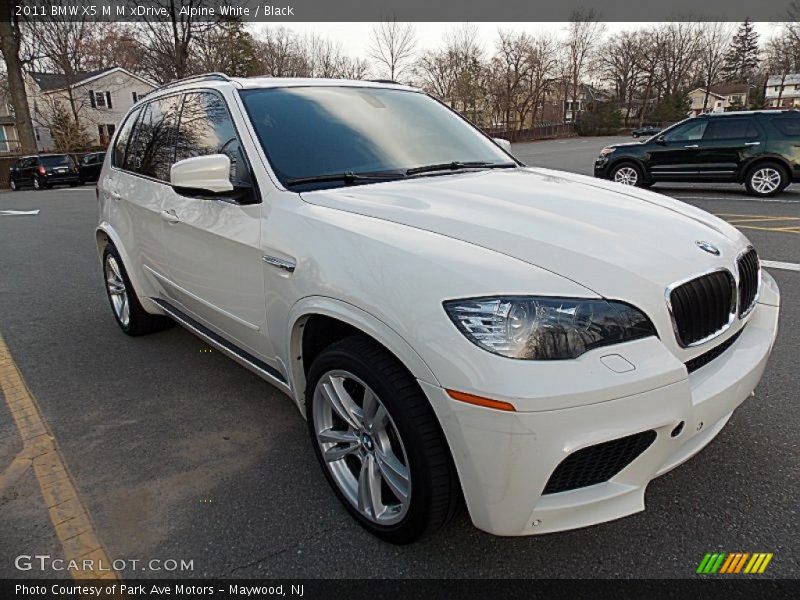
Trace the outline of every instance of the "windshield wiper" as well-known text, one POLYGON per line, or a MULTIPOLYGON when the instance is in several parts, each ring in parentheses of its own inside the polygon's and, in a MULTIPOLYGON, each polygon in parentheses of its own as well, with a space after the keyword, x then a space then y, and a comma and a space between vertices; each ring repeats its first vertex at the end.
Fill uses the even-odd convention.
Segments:
POLYGON ((433 164, 407 169, 405 173, 409 176, 424 173, 439 171, 452 171, 476 168, 486 168, 490 169, 499 168, 512 168, 517 167, 517 164, 512 162, 500 163, 496 163, 481 161, 470 161, 466 162, 458 161, 454 161, 447 163, 433 164))
POLYGON ((402 173, 355 173, 351 171, 347 171, 340 173, 325 174, 305 177, 293 178, 286 181, 286 185, 298 185, 312 183, 337 182, 341 181, 347 184, 351 184, 359 182, 366 182, 385 181, 405 178, 406 175, 402 173))

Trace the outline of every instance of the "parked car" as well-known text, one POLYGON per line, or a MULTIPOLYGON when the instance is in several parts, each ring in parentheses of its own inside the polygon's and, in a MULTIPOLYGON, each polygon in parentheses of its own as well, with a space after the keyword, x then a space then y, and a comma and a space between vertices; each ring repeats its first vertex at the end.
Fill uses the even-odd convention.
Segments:
POLYGON ((90 183, 95 182, 98 180, 105 157, 106 153, 104 152, 93 152, 82 157, 79 163, 79 174, 81 183, 90 183))
POLYGON ((645 137, 649 137, 658 134, 661 130, 661 128, 653 125, 645 125, 645 126, 632 130, 631 134, 633 138, 645 137))
POLYGON ((800 156, 797 152, 797 146, 800 142, 800 110, 773 110, 769 111, 748 111, 708 114, 687 119, 667 129, 660 134, 642 142, 611 145, 603 148, 594 165, 595 176, 627 185, 646 187, 660 181, 708 182, 732 182, 744 184, 748 194, 761 197, 774 196, 800 177, 800 156))
POLYGON ((78 168, 75 162, 68 154, 45 154, 21 157, 10 169, 10 187, 13 192, 22 187, 30 186, 37 190, 49 188, 55 185, 66 184, 74 187, 80 183, 78 168))
POLYGON ((718 433, 759 382, 776 336, 780 292, 745 236, 723 220, 671 198, 578 175, 525 166, 455 112, 413 87, 372 82, 273 78, 233 79, 215 73, 160 87, 130 111, 115 134, 98 183, 99 213, 96 239, 112 313, 123 333, 137 337, 176 322, 288 394, 306 420, 314 452, 332 489, 360 525, 386 541, 405 544, 446 524, 464 499, 474 525, 490 533, 509 536, 553 532, 608 521, 643 510, 647 483, 700 452, 718 433))

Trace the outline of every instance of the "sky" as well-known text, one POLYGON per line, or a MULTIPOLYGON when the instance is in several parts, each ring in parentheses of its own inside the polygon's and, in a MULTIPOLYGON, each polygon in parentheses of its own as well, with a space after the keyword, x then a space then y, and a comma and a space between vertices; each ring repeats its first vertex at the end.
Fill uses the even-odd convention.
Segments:
MULTIPOLYGON (((367 58, 373 23, 290 23, 286 27, 300 33, 316 33, 338 42, 346 54, 355 57, 367 58)), ((487 51, 494 45, 498 28, 525 31, 532 33, 543 31, 559 35, 564 33, 565 23, 473 23, 478 29, 478 35, 487 51)), ((458 23, 415 23, 418 43, 417 49, 432 49, 441 46, 444 34, 458 23)), ((637 29, 653 24, 645 23, 606 23, 608 33, 614 33, 628 29, 637 29)), ((762 39, 769 37, 776 31, 778 24, 768 23, 756 23, 756 28, 762 39)), ((252 24, 256 31, 266 24, 252 24)))

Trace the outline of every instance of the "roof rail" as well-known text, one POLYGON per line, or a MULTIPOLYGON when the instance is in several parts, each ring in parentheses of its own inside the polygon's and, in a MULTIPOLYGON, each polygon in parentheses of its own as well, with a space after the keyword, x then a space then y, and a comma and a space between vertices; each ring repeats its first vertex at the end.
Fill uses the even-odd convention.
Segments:
POLYGON ((388 84, 403 85, 399 82, 394 80, 388 79, 370 79, 365 81, 383 84, 388 84))
POLYGON ((230 77, 223 73, 217 72, 212 72, 203 74, 186 77, 169 82, 156 89, 160 90, 195 81, 233 81, 230 77))

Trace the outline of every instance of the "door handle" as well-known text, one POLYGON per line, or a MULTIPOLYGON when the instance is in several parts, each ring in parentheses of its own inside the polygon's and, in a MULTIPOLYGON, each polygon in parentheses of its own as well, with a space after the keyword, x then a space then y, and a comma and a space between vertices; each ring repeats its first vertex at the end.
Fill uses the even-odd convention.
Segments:
POLYGON ((685 145, 684 148, 690 149, 695 148, 699 148, 699 145, 697 144, 693 144, 695 145, 685 145))
POLYGON ((176 223, 180 222, 180 219, 174 210, 170 209, 161 211, 160 215, 163 220, 169 223, 176 223))
POLYGON ((746 141, 745 146, 756 146, 760 145, 760 143, 759 141, 756 141, 752 142, 747 142, 746 141))

